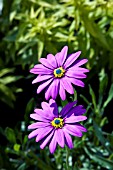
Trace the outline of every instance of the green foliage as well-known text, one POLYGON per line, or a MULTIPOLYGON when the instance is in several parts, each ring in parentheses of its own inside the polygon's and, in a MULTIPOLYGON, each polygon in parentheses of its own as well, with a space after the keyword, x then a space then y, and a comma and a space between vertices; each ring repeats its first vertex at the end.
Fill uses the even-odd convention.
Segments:
MULTIPOLYGON (((11 170, 15 169, 20 170, 29 170, 27 169, 40 170, 66 170, 67 166, 71 170, 100 170, 103 168, 111 170, 113 169, 113 132, 105 130, 106 125, 111 126, 109 117, 108 115, 113 113, 109 110, 110 104, 113 100, 113 20, 113 4, 112 0, 104 1, 106 0, 51 0, 3 0, 3 8, 0 15, 0 34, 2 38, 0 42, 0 107, 3 105, 7 111, 7 113, 1 110, 1 118, 2 116, 2 111, 10 121, 14 118, 9 113, 9 108, 17 115, 18 109, 15 104, 18 100, 20 96, 27 96, 24 107, 22 104, 25 99, 19 101, 19 104, 22 105, 22 113, 19 111, 20 114, 24 114, 21 120, 17 120, 17 124, 13 128, 12 126, 4 128, 4 126, 0 128, 1 141, 5 139, 6 143, 0 146, 0 170, 4 169, 11 170), (79 50, 83 51, 82 52, 81 58, 87 58, 89 62, 86 66, 90 71, 87 79, 85 91, 84 90, 77 92, 76 89, 74 96, 71 96, 70 100, 74 100, 79 99, 86 105, 87 109, 86 115, 88 118, 84 124, 88 131, 82 138, 73 138, 74 146, 73 150, 68 151, 68 158, 66 155, 66 148, 62 149, 58 147, 54 155, 50 155, 48 148, 40 150, 39 145, 33 140, 28 140, 28 132, 27 127, 30 122, 29 114, 32 112, 37 103, 40 105, 41 98, 37 95, 38 103, 33 97, 30 92, 31 88, 29 81, 31 82, 32 77, 28 70, 36 63, 38 63, 40 57, 45 57, 49 53, 55 54, 65 45, 69 45, 69 53, 79 50), (23 82, 28 82, 27 87, 23 85, 23 82), (25 91, 28 87, 27 95, 25 91)), ((59 110, 68 102, 68 98, 66 101, 57 101, 60 103, 59 110)))

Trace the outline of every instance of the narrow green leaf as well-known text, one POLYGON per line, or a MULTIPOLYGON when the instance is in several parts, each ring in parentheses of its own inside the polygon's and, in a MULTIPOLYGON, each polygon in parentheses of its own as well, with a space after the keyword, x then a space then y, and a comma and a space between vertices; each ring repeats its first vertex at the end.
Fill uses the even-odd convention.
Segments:
POLYGON ((92 98, 92 104, 93 102, 95 113, 97 109, 96 101, 96 97, 94 92, 90 85, 89 86, 89 91, 92 98))
POLYGON ((108 104, 113 98, 113 84, 111 84, 111 85, 108 96, 107 100, 105 101, 103 107, 105 108, 108 104))
POLYGON ((14 68, 8 69, 10 68, 6 68, 1 70, 0 71, 0 77, 4 76, 6 74, 14 72, 14 68))
POLYGON ((17 169, 18 170, 25 170, 26 168, 26 163, 22 163, 17 169))
POLYGON ((93 123, 95 134, 96 135, 98 139, 101 143, 109 152, 110 153, 112 153, 111 148, 109 146, 105 146, 107 145, 105 144, 110 142, 103 136, 102 131, 98 126, 94 120, 93 123))
POLYGON ((96 154, 91 151, 87 151, 89 150, 85 147, 84 146, 85 151, 90 158, 91 159, 92 159, 100 165, 100 166, 111 170, 113 167, 113 161, 108 160, 108 159, 103 157, 96 153, 96 154))

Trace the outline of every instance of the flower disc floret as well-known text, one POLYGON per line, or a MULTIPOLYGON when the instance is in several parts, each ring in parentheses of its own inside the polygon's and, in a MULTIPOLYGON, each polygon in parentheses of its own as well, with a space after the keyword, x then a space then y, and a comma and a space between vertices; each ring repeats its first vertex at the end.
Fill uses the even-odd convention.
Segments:
POLYGON ((53 127, 58 128, 62 128, 64 123, 63 119, 61 118, 54 118, 54 119, 51 123, 53 127))
POLYGON ((57 77, 60 78, 64 76, 65 70, 61 67, 60 67, 54 70, 54 75, 57 79, 57 77))

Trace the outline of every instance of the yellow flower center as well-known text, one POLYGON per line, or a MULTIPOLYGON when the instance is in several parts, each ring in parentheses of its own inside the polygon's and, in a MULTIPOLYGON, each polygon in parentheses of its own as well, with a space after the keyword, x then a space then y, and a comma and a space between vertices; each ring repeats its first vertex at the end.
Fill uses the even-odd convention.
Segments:
POLYGON ((64 75, 65 71, 62 67, 60 67, 54 70, 54 76, 60 78, 64 75))
POLYGON ((64 123, 62 118, 54 118, 54 119, 51 123, 53 127, 58 128, 62 128, 64 123))

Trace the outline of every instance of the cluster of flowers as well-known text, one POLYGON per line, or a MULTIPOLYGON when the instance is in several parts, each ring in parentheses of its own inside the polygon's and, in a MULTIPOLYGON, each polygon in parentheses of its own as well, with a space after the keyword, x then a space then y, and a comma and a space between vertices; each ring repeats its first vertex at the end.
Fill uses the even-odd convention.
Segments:
POLYGON ((81 52, 79 51, 70 55, 67 55, 68 48, 66 45, 61 51, 54 56, 51 54, 47 54, 47 59, 43 58, 39 59, 41 64, 34 65, 36 66, 29 71, 34 74, 38 74, 37 78, 31 83, 37 83, 41 82, 37 90, 37 93, 40 93, 44 88, 45 90, 45 99, 50 101, 48 103, 46 102, 42 102, 41 105, 42 109, 35 109, 33 114, 30 115, 31 118, 38 121, 28 126, 28 129, 34 130, 29 134, 28 138, 31 138, 36 137, 36 142, 40 142, 40 148, 43 149, 47 144, 51 153, 54 153, 58 144, 59 146, 63 148, 66 144, 69 148, 73 148, 73 145, 72 140, 70 135, 76 136, 78 137, 82 137, 82 132, 87 132, 86 128, 82 126, 79 122, 87 119, 87 117, 82 115, 87 111, 82 107, 84 106, 80 105, 76 106, 77 101, 71 102, 64 106, 60 113, 58 111, 58 107, 55 101, 55 100, 58 95, 59 94, 62 100, 66 100, 66 91, 71 94, 74 94, 74 90, 72 84, 79 86, 84 87, 84 84, 80 79, 86 78, 86 75, 84 73, 88 72, 89 70, 85 68, 79 67, 84 64, 89 60, 85 59, 78 60, 76 59, 80 56, 81 52))

